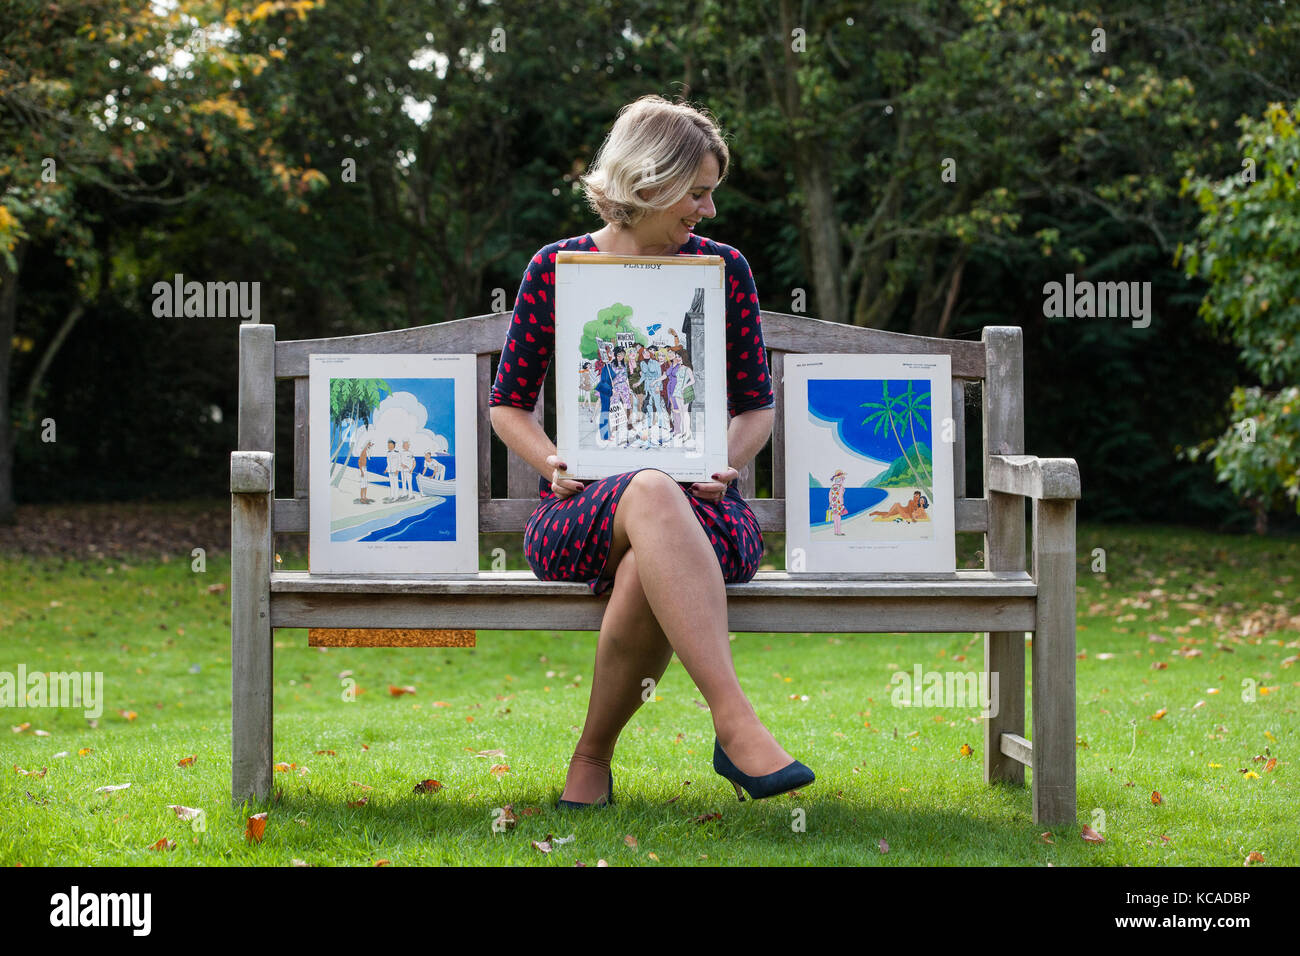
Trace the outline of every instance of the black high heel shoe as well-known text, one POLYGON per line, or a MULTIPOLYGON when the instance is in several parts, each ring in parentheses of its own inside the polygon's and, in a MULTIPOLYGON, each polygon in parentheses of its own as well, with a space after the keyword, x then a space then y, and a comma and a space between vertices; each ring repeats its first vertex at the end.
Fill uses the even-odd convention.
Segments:
POLYGON ((612 769, 609 775, 609 788, 607 796, 602 800, 592 803, 584 803, 559 799, 556 805, 556 809, 575 809, 598 808, 608 806, 613 804, 613 788, 612 769))
POLYGON ((716 772, 731 782, 740 801, 744 801, 743 789, 755 800, 782 794, 814 782, 815 776, 809 768, 797 760, 775 772, 758 777, 752 777, 741 772, 727 756, 715 736, 713 765, 716 772))

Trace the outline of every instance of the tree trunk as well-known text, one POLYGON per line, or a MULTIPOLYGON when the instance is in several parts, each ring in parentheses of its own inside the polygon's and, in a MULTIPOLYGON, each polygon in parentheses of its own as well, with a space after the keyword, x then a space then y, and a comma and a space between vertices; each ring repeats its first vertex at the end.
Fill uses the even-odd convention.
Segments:
POLYGON ((16 312, 18 281, 27 246, 26 242, 19 240, 14 251, 16 268, 11 270, 4 259, 0 257, 0 525, 16 524, 16 509, 13 484, 15 437, 13 433, 10 396, 12 347, 16 326, 16 312))

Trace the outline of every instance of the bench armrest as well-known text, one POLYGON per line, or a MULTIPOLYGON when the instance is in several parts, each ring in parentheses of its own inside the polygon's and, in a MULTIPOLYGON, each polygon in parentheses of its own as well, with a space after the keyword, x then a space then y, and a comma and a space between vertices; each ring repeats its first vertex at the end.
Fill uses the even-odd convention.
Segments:
POLYGON ((273 490, 273 454, 269 452, 253 451, 233 451, 231 455, 230 464, 231 494, 267 494, 273 490))
POLYGON ((989 455, 988 490, 1027 497, 1035 500, 1081 499, 1079 469, 1073 458, 1042 458, 1026 455, 989 455))

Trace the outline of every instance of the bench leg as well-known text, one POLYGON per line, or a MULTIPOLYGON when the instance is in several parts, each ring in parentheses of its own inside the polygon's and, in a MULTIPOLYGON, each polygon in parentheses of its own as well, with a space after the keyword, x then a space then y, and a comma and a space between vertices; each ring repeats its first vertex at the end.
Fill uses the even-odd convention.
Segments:
POLYGON ((1033 770, 1032 777, 1033 818, 1036 823, 1074 825, 1076 821, 1076 685, 1075 502, 1071 500, 1035 500, 1033 504, 1033 569, 1038 588, 1037 628, 1032 645, 1033 770))
POLYGON ((237 806, 249 798, 264 800, 271 790, 273 733, 273 644, 269 613, 270 593, 270 564, 272 560, 271 494, 232 494, 231 609, 232 715, 232 802, 237 806))
POLYGON ((1001 735, 1008 734, 1024 737, 1025 730, 1025 635, 1023 631, 985 633, 984 678, 989 695, 989 716, 984 721, 984 779, 986 783, 1006 782, 1024 786, 1024 764, 1001 751, 1001 735))

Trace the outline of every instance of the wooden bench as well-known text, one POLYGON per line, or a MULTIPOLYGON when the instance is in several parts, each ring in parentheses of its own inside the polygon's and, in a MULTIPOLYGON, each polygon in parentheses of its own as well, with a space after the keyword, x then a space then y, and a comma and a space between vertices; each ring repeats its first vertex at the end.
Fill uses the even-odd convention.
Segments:
MULTIPOLYGON (((923 338, 762 311, 764 330, 777 397, 775 429, 767 450, 773 464, 772 498, 755 498, 754 465, 745 468, 739 486, 766 532, 784 531, 783 367, 786 353, 945 353, 951 356, 956 437, 953 447, 957 531, 984 534, 983 569, 958 570, 955 582, 905 574, 872 581, 792 577, 781 571, 760 571, 751 582, 727 586, 729 629, 734 632, 826 633, 984 632, 984 671, 997 675, 994 716, 984 719, 984 779, 1024 784, 1024 767, 1031 767, 1034 822, 1075 824, 1075 501, 1081 493, 1074 459, 1041 459, 1023 454, 1024 407, 1020 328, 986 327, 980 341, 923 338), (983 497, 969 497, 965 488, 967 386, 981 413, 983 497), (1032 631, 1033 739, 1025 737, 1025 643, 1032 631), (1032 502, 1032 574, 1026 567, 1025 500, 1032 502)), ((490 427, 487 404, 493 373, 492 356, 501 350, 511 313, 497 313, 417 328, 333 338, 277 342, 273 325, 242 325, 239 330, 238 449, 231 456, 232 526, 231 617, 232 659, 232 790, 234 802, 267 798, 272 784, 273 700, 273 632, 275 628, 438 628, 598 630, 605 603, 581 583, 540 582, 530 571, 483 572, 468 580, 323 576, 274 569, 273 532, 308 532, 308 356, 314 353, 471 353, 477 355, 479 531, 521 533, 538 500, 536 471, 512 453, 507 455, 506 498, 492 496, 490 427), (294 382, 293 494, 274 496, 274 383, 288 379, 294 382)), ((540 421, 555 394, 552 374, 534 412, 540 421)))

